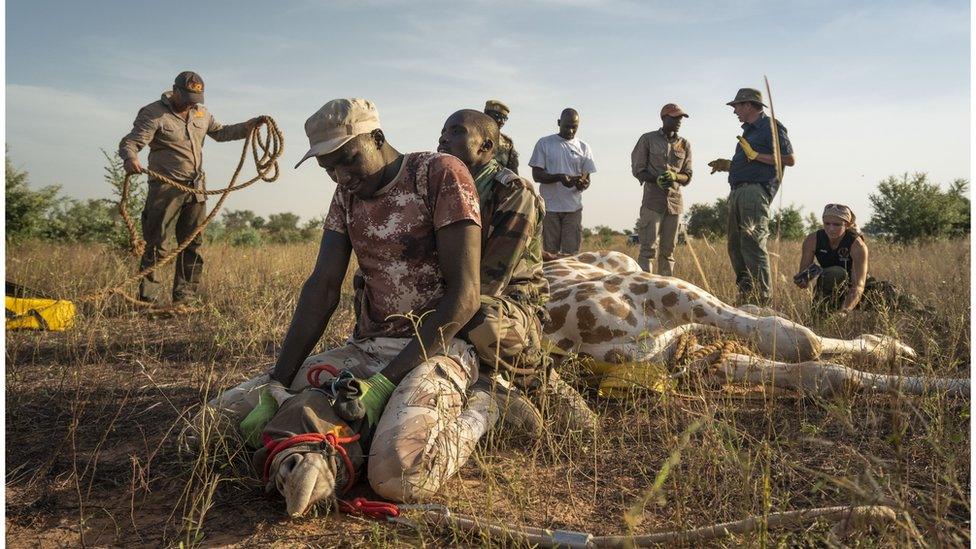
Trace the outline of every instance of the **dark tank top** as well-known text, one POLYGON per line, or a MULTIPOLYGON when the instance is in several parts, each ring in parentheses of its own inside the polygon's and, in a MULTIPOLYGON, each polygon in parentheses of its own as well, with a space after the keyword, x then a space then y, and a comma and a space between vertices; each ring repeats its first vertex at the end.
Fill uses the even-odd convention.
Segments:
POLYGON ((858 236, 851 231, 845 233, 836 249, 830 247, 829 239, 824 229, 819 229, 816 234, 816 242, 815 257, 818 263, 822 268, 826 268, 836 266, 842 266, 847 272, 850 277, 852 268, 851 247, 858 236))

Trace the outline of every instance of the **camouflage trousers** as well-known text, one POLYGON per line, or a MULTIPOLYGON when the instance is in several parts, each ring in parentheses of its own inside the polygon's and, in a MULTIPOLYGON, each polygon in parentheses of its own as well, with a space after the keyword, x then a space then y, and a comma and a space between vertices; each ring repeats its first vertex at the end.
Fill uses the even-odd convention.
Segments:
POLYGON ((523 305, 505 297, 496 297, 481 295, 481 308, 459 332, 457 336, 470 342, 474 347, 483 372, 493 374, 497 372, 525 375, 539 371, 543 360, 541 341, 541 322, 533 307, 523 305))
MULTIPOLYGON (((367 464, 367 477, 372 488, 381 497, 396 501, 419 501, 427 499, 466 462, 481 437, 497 421, 497 410, 487 393, 477 392, 468 398, 467 393, 478 377, 477 360, 471 345, 455 338, 442 353, 431 357, 409 373, 395 389, 374 431, 367 464)), ((374 338, 348 341, 346 345, 306 358, 289 389, 298 390, 306 388, 308 368, 326 362, 340 370, 349 370, 361 379, 381 371, 411 340, 407 338, 374 338)), ((265 375, 240 385, 210 402, 212 406, 236 423, 243 419, 257 404, 260 391, 269 376, 265 375)), ((325 385, 331 377, 324 373, 319 380, 325 385)))

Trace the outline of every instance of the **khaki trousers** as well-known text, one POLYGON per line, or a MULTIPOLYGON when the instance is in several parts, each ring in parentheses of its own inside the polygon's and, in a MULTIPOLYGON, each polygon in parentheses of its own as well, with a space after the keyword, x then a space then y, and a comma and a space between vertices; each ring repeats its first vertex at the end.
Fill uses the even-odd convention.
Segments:
POLYGON ((642 207, 637 227, 640 244, 638 263, 645 272, 652 272, 650 262, 657 256, 657 274, 664 276, 673 276, 674 259, 673 254, 676 245, 677 239, 680 214, 671 214, 642 207))
MULTIPOLYGON (((373 490, 383 498, 398 501, 417 501, 429 498, 465 463, 481 437, 497 421, 497 410, 489 411, 490 397, 481 391, 467 399, 466 392, 478 378, 478 361, 470 344, 454 338, 443 353, 431 357, 408 374, 395 389, 375 429, 369 453, 367 477, 373 490)), ((409 338, 376 338, 350 341, 345 345, 307 358, 293 380, 291 391, 306 388, 308 368, 326 362, 340 370, 350 370, 361 380, 381 371, 410 342, 409 338)), ((257 405, 259 393, 269 376, 263 375, 226 392, 209 403, 237 424, 257 405)), ((323 373, 319 380, 324 386, 331 377, 323 373)))
POLYGON ((572 212, 547 212, 543 221, 543 246, 545 251, 554 254, 575 254, 579 253, 582 240, 582 209, 572 212))

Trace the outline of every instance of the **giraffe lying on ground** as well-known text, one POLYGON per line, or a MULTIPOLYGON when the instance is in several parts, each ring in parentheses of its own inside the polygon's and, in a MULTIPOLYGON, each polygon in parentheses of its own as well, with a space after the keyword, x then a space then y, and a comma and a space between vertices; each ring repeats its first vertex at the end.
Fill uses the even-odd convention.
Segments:
MULTIPOLYGON (((732 334, 754 342, 763 354, 795 362, 791 363, 740 354, 729 354, 707 372, 715 383, 736 382, 767 385, 826 395, 846 388, 882 392, 896 389, 916 395, 933 391, 964 397, 969 395, 969 380, 884 375, 864 372, 817 359, 827 355, 850 354, 890 361, 898 356, 915 357, 913 349, 893 339, 866 334, 851 340, 822 338, 806 327, 777 316, 756 316, 765 313, 759 309, 734 308, 692 284, 676 278, 658 276, 643 272, 632 258, 617 252, 590 252, 544 263, 544 270, 552 294, 547 308, 552 320, 544 327, 545 335, 561 349, 609 363, 627 363, 637 361, 668 363, 682 334, 732 334)), ((352 460, 342 464, 337 446, 317 442, 288 448, 286 452, 270 455, 262 449, 255 457, 255 463, 265 463, 265 480, 285 497, 287 510, 293 517, 304 513, 319 502, 334 500, 337 486, 352 478, 362 463, 361 450, 350 440, 352 460)), ((320 394, 307 391, 287 400, 269 425, 284 436, 314 430, 322 435, 340 424, 330 410, 314 409, 307 400, 320 394)), ((268 381, 264 374, 229 390, 210 402, 208 409, 218 409, 268 381)))
POLYGON ((765 313, 759 308, 734 308, 687 281, 643 272, 632 258, 619 252, 605 251, 585 253, 544 263, 544 273, 550 285, 550 300, 547 307, 551 320, 544 328, 546 336, 559 348, 610 363, 641 361, 668 363, 679 337, 686 334, 731 334, 752 342, 767 359, 739 354, 731 354, 715 366, 716 382, 763 383, 810 393, 828 394, 849 386, 859 390, 884 392, 899 387, 904 393, 915 394, 934 391, 969 397, 969 380, 882 375, 858 371, 839 364, 816 360, 831 355, 849 354, 889 361, 899 356, 915 358, 915 351, 893 338, 867 335, 848 340, 821 337, 808 328, 778 316, 757 316, 765 313))

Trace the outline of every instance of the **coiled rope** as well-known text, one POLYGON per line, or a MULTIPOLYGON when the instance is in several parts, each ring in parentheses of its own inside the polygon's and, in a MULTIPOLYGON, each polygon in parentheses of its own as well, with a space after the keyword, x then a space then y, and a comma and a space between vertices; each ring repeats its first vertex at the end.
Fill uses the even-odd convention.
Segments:
MULTIPOLYGON (((171 262, 197 238, 213 220, 219 212, 230 193, 246 188, 258 181, 273 182, 277 180, 280 174, 278 160, 284 151, 284 138, 274 119, 269 116, 262 116, 246 136, 238 164, 226 188, 214 190, 197 189, 182 184, 152 170, 143 170, 149 177, 188 193, 199 195, 220 195, 219 199, 202 223, 185 241, 179 243, 175 250, 157 259, 155 263, 128 277, 117 285, 77 298, 77 301, 95 301, 118 295, 127 301, 140 306, 153 306, 154 304, 140 300, 125 293, 122 289, 129 284, 140 279, 171 262), (237 182, 243 168, 249 148, 256 168, 256 175, 243 183, 237 182), (267 129, 262 137, 262 128, 267 129)), ((123 182, 121 196, 118 207, 120 214, 126 225, 131 244, 131 253, 139 258, 144 254, 146 243, 138 233, 135 223, 126 211, 130 190, 130 181, 133 174, 127 174, 123 182)))

